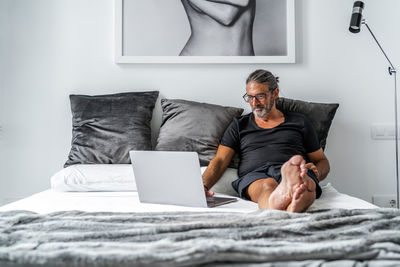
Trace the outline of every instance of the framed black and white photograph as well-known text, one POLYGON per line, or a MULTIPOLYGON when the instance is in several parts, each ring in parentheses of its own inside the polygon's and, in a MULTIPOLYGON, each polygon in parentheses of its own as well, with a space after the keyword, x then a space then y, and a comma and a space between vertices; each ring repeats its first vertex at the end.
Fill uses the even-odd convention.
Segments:
POLYGON ((115 0, 115 57, 117 63, 295 63, 295 13, 294 0, 115 0))

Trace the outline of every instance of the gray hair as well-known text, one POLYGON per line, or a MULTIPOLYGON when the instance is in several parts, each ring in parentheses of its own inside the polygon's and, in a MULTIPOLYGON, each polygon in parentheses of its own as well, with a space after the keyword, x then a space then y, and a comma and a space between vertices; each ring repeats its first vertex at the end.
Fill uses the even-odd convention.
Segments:
POLYGON ((269 88, 270 92, 272 92, 277 88, 279 88, 278 84, 279 80, 279 77, 275 77, 272 73, 266 70, 260 69, 258 69, 250 74, 247 79, 246 82, 247 85, 249 82, 266 83, 267 83, 269 88))

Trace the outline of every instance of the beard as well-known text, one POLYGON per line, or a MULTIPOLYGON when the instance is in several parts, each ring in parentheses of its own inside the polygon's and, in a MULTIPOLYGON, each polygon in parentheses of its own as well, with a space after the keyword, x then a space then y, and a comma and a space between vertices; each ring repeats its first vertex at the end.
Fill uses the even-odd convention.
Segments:
POLYGON ((261 104, 253 106, 252 109, 253 114, 259 118, 265 118, 270 112, 272 108, 275 101, 275 99, 271 96, 269 103, 267 105, 263 105, 261 104), (257 108, 261 108, 261 110, 256 110, 257 108))

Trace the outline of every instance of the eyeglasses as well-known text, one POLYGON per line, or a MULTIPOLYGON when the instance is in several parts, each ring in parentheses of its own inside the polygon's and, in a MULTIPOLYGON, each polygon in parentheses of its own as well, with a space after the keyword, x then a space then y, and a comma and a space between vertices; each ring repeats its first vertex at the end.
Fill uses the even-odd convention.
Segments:
POLYGON ((253 99, 257 99, 260 102, 265 100, 267 96, 267 94, 265 93, 261 93, 253 96, 246 93, 246 94, 243 95, 243 98, 245 102, 249 102, 255 100, 253 99))

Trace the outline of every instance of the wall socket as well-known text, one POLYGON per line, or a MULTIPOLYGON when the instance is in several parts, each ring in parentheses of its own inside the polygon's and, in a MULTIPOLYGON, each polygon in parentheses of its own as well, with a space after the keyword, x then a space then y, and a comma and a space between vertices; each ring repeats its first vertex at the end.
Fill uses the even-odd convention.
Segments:
POLYGON ((372 198, 372 203, 380 207, 387 208, 396 208, 397 206, 397 199, 396 195, 373 195, 372 198))

